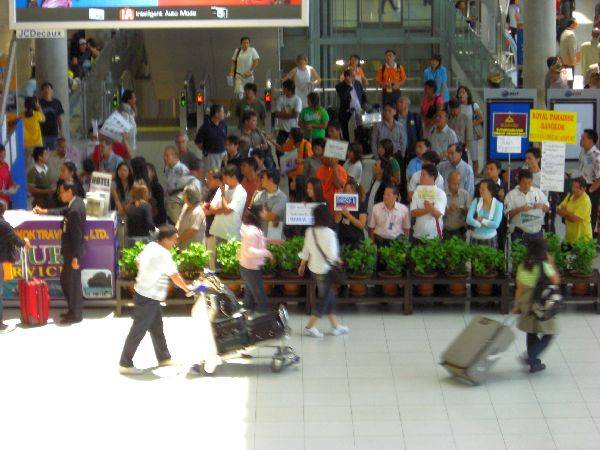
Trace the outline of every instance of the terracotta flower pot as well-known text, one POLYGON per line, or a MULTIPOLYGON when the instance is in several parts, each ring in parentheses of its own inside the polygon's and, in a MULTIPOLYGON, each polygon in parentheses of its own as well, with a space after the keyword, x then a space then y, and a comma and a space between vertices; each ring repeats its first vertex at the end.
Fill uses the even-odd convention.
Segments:
MULTIPOLYGON (((270 296, 273 290, 273 284, 268 282, 264 282, 263 284, 265 293, 268 296, 270 296)), ((270 279, 274 279, 276 274, 270 273, 267 274, 263 274, 262 276, 263 280, 270 279)))
MULTIPOLYGON (((475 290, 478 296, 491 296, 492 294, 493 288, 493 284, 489 283, 477 283, 475 286, 475 290)), ((490 274, 479 276, 479 278, 491 278, 489 279, 496 278, 499 274, 495 272, 490 274)))
POLYGON ((591 276, 587 275, 583 275, 576 272, 572 270, 571 274, 573 277, 581 279, 582 281, 586 280, 585 282, 573 283, 572 288, 572 296, 588 296, 590 291, 590 284, 591 276))
POLYGON ((437 277, 437 273, 429 273, 427 274, 418 274, 418 277, 431 279, 431 282, 418 284, 417 287, 417 292, 419 296, 432 296, 434 293, 434 285, 433 280, 437 277))
MULTIPOLYGON (((361 297, 366 296, 368 291, 368 287, 366 283, 361 283, 357 284, 349 284, 349 292, 352 297, 361 297)), ((369 278, 372 274, 349 274, 347 278, 354 279, 365 280, 369 278)))
MULTIPOLYGON (((466 295, 466 283, 454 283, 448 285, 448 289, 449 293, 453 296, 461 297, 466 295)), ((466 276, 466 274, 462 274, 446 273, 447 278, 454 279, 464 279, 466 276)))
POLYGON ((221 274, 223 273, 219 274, 219 278, 221 278, 226 286, 237 296, 235 297, 240 297, 241 295, 242 287, 241 289, 241 284, 237 283, 227 283, 227 280, 239 280, 239 275, 235 274, 221 274))
MULTIPOLYGON (((283 286, 284 295, 288 297, 299 297, 301 289, 302 286, 300 284, 284 283, 283 286)), ((292 279, 296 280, 302 278, 295 272, 282 272, 281 275, 282 278, 292 279)))
POLYGON ((392 274, 384 271, 382 272, 378 272, 378 277, 388 279, 390 279, 390 283, 382 285, 382 291, 386 297, 393 297, 397 295, 399 290, 398 283, 391 281, 395 279, 401 278, 401 274, 392 274))

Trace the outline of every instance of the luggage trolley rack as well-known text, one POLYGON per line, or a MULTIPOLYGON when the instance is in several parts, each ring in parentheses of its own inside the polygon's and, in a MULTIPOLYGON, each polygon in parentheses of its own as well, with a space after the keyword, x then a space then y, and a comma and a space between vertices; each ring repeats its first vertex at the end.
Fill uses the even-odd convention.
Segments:
POLYGON ((199 374, 212 374, 221 361, 233 358, 258 359, 271 359, 270 369, 277 374, 284 368, 300 362, 300 358, 292 347, 286 343, 290 333, 289 316, 286 306, 280 305, 278 310, 261 313, 256 313, 243 308, 233 292, 213 273, 206 273, 194 283, 194 290, 187 295, 195 297, 196 301, 194 308, 200 321, 208 322, 212 336, 206 336, 207 340, 212 338, 210 353, 203 362, 192 366, 192 372, 199 374), (248 351, 256 347, 276 349, 274 354, 269 357, 248 355, 248 351), (269 341, 278 341, 277 345, 260 345, 269 341))

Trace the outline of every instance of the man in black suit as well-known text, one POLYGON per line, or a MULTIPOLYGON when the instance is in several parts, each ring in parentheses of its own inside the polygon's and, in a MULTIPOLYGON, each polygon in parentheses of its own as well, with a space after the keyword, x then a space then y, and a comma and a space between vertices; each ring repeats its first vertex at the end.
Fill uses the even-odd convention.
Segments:
POLYGON ((350 119, 355 112, 359 114, 362 110, 362 106, 366 101, 366 95, 360 81, 355 79, 354 71, 351 69, 346 69, 343 74, 345 78, 336 85, 336 89, 339 99, 339 111, 338 115, 341 126, 344 139, 349 140, 349 135, 348 124, 350 119))
POLYGON ((68 313, 61 315, 61 324, 71 324, 81 322, 83 302, 80 260, 85 251, 84 230, 86 219, 86 210, 83 200, 75 195, 75 185, 71 183, 63 183, 59 189, 60 200, 69 206, 49 210, 36 207, 32 211, 37 214, 63 215, 61 243, 61 250, 63 258, 63 263, 60 280, 63 292, 68 305, 68 313))

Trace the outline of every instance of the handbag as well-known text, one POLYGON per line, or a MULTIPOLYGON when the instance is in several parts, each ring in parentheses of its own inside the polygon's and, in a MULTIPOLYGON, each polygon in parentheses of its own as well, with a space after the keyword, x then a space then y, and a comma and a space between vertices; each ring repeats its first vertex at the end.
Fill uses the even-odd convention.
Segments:
MULTIPOLYGON (((484 134, 483 123, 479 124, 473 124, 473 136, 474 140, 479 140, 483 138, 484 134)), ((475 110, 475 109, 472 104, 473 110, 473 118, 475 118, 475 115, 480 116, 481 114, 480 110, 475 110)))
POLYGON ((318 242, 314 228, 312 228, 312 233, 315 244, 321 255, 324 259, 330 266, 330 272, 331 279, 334 284, 346 284, 347 280, 347 276, 342 267, 338 263, 330 261, 325 254, 318 242))

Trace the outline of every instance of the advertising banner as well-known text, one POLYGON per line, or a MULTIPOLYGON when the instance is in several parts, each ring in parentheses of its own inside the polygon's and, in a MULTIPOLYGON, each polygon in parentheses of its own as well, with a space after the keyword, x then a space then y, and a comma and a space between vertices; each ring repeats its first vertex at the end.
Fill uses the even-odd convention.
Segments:
MULTIPOLYGON (((44 279, 48 283, 51 300, 64 299, 60 284, 60 275, 62 263, 61 247, 60 243, 62 231, 61 229, 62 217, 54 216, 37 216, 28 211, 10 210, 4 214, 5 219, 15 228, 15 232, 22 238, 28 238, 32 244, 32 248, 28 250, 29 277, 44 279)), ((80 262, 82 269, 81 274, 84 299, 113 299, 116 273, 115 222, 113 215, 102 219, 88 219, 85 226, 86 252, 80 262)), ((13 270, 16 280, 4 282, 4 299, 18 300, 17 280, 23 277, 20 261, 14 263, 13 270)))

